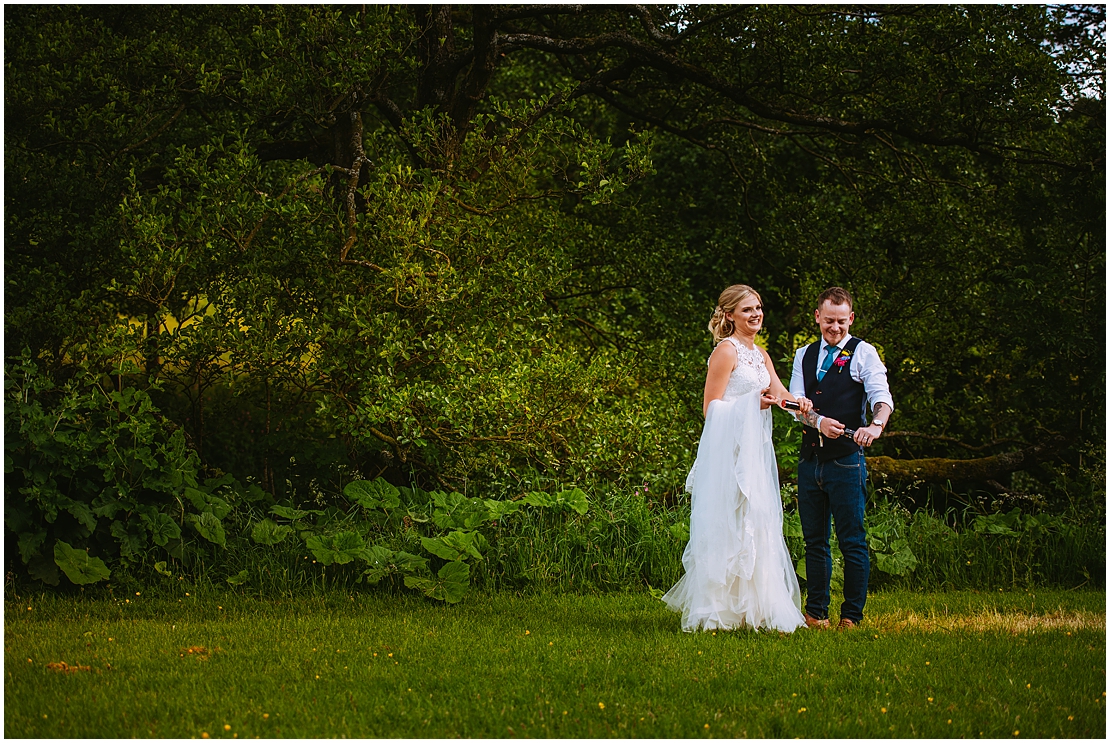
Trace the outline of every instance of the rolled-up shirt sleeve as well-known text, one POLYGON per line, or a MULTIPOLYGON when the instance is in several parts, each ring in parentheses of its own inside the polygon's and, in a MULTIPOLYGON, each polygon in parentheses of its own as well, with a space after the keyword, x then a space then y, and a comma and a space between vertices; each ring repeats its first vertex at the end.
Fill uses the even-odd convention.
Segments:
POLYGON ((805 395, 805 388, 802 367, 802 360, 807 346, 804 346, 796 351, 793 361, 792 372, 788 389, 790 393, 797 398, 805 395))
MULTIPOLYGON (((865 342, 861 342, 858 346, 856 358, 852 365, 853 377, 863 384, 868 404, 873 412, 878 404, 884 403, 894 410, 894 403, 889 388, 887 377, 887 369, 873 346, 865 342)), ((793 376, 790 389, 793 391, 793 376)))

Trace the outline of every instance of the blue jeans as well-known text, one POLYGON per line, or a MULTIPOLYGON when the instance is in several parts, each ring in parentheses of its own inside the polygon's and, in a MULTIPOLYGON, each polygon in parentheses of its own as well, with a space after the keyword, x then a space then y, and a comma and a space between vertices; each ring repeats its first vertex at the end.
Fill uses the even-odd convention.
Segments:
POLYGON ((837 539, 844 559, 844 598, 839 616, 858 622, 862 620, 869 576, 869 558, 864 521, 866 467, 862 451, 824 462, 813 459, 799 461, 798 478, 799 513, 805 544, 807 596, 806 613, 816 619, 827 619, 830 600, 830 583, 832 563, 829 545, 830 517, 835 523, 837 539))

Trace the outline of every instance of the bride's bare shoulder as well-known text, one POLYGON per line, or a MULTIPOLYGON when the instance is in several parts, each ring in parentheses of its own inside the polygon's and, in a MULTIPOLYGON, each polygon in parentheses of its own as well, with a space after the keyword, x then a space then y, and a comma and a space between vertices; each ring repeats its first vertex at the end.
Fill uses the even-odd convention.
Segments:
POLYGON ((717 366, 726 365, 730 368, 735 366, 737 354, 734 345, 730 339, 726 338, 720 341, 713 350, 708 363, 712 366, 717 366))

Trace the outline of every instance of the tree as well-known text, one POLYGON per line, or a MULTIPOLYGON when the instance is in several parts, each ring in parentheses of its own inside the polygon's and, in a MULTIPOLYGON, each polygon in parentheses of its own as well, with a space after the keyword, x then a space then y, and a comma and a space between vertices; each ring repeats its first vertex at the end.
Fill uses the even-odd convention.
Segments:
POLYGON ((298 478, 339 477, 348 463, 366 474, 511 491, 522 478, 619 478, 650 461, 678 475, 691 453, 704 344, 700 328, 715 291, 738 275, 766 289, 772 348, 781 357, 808 333, 807 305, 825 284, 846 283, 860 299, 860 331, 883 347, 898 392, 900 424, 932 438, 890 438, 888 454, 951 454, 944 437, 1001 447, 1031 445, 1041 429, 1068 434, 1065 461, 1098 452, 1101 393, 1104 123, 1101 36, 1085 32, 1104 22, 1098 7, 920 6, 698 6, 375 6, 340 8, 19 7, 6 15, 7 337, 61 379, 83 358, 106 370, 134 361, 143 372, 119 377, 121 385, 161 380, 159 403, 210 466, 254 475, 275 493, 298 478), (316 469, 288 457, 326 440, 342 444, 312 448, 316 469), (1062 399, 1079 399, 1084 426, 1062 399), (1050 318, 1030 330, 1027 315, 1050 318))

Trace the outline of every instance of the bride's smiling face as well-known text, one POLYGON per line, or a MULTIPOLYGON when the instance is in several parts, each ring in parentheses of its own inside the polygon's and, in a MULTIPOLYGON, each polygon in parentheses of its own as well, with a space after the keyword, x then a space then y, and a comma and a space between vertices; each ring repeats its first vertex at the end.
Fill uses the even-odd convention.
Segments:
POLYGON ((737 306, 728 316, 733 322, 738 332, 744 335, 754 336, 761 328, 763 320, 763 309, 760 300, 754 296, 749 296, 741 300, 737 306))

